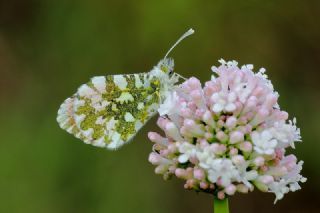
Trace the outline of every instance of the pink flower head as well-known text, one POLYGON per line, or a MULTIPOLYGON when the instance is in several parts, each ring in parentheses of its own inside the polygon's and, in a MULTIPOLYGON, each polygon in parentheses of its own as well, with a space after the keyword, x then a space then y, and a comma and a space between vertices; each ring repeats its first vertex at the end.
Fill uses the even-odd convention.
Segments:
POLYGON ((298 162, 294 155, 285 155, 285 148, 294 147, 294 142, 301 141, 300 131, 296 126, 296 120, 290 121, 286 112, 280 110, 277 100, 279 96, 268 79, 264 69, 254 74, 252 65, 246 65, 239 68, 237 62, 220 60, 221 66, 212 68, 213 74, 211 79, 202 87, 200 81, 193 77, 187 80, 171 93, 160 107, 159 112, 161 116, 158 121, 159 127, 164 131, 163 136, 156 133, 149 133, 149 139, 155 143, 153 151, 150 155, 149 160, 156 168, 156 172, 166 177, 175 176, 186 181, 185 188, 210 193, 221 199, 239 192, 244 193, 252 191, 255 187, 264 192, 273 192, 276 196, 276 200, 282 199, 283 195, 288 192, 300 189, 299 182, 305 182, 306 178, 300 175, 303 162, 298 162))

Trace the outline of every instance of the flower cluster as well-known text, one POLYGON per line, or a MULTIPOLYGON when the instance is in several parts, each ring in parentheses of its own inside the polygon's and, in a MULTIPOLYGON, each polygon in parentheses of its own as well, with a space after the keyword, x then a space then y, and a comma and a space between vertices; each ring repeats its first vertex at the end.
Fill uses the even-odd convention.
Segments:
POLYGON ((285 149, 289 147, 294 148, 294 142, 300 141, 300 131, 296 126, 296 120, 290 121, 286 112, 281 110, 277 102, 279 95, 274 90, 263 69, 254 74, 252 65, 244 65, 240 69, 235 61, 227 62, 220 60, 221 66, 212 68, 213 74, 211 80, 205 83, 203 89, 199 80, 193 77, 187 80, 169 95, 159 109, 160 116, 157 122, 158 126, 164 131, 164 136, 154 132, 148 134, 149 139, 154 142, 153 151, 149 157, 149 161, 156 166, 155 173, 163 175, 165 179, 175 176, 185 181, 184 188, 210 193, 222 199, 237 192, 245 193, 252 191, 255 187, 264 192, 273 192, 276 196, 276 200, 282 199, 286 193, 300 189, 299 182, 305 182, 306 178, 300 175, 303 161, 297 162, 297 158, 293 154, 285 155, 285 149))

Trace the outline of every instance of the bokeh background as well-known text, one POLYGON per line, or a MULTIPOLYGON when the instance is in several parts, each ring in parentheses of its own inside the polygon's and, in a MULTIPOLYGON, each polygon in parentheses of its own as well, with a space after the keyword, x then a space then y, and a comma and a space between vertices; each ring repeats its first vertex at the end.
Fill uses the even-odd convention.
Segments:
POLYGON ((192 26, 197 32, 176 48, 171 55, 176 60, 176 71, 187 77, 196 76, 204 82, 210 78, 210 67, 217 64, 219 58, 238 60, 240 64, 253 63, 256 68, 265 67, 276 89, 281 94, 280 106, 290 112, 291 118, 296 115, 303 138, 303 143, 297 145, 292 152, 305 161, 303 173, 309 179, 301 191, 287 194, 283 200, 273 205, 274 195, 256 191, 247 195, 238 194, 231 197, 231 212, 320 212, 320 153, 320 131, 319 127, 320 111, 320 72, 319 68, 320 56, 320 0, 272 0, 266 1, 250 0, 242 1, 220 0, 203 1, 193 0, 131 1, 73 0, 0 0, 0 199, 0 212, 93 212, 128 213, 212 212, 212 196, 183 190, 183 182, 178 180, 164 181, 153 172, 154 168, 147 160, 152 145, 146 138, 147 131, 158 129, 153 118, 131 143, 115 153, 86 145, 60 129, 55 121, 57 109, 64 99, 74 93, 79 85, 86 82, 91 76, 148 71, 161 59, 167 50, 180 35, 192 26))

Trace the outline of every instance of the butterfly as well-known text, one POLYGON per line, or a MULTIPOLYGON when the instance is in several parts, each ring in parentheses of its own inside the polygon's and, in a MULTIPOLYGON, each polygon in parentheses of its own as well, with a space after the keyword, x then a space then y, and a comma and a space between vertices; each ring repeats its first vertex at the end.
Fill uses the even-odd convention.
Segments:
POLYGON ((57 120, 60 127, 80 139, 85 143, 100 147, 104 147, 111 150, 116 149, 127 143, 129 143, 136 134, 150 118, 156 114, 159 107, 171 91, 175 90, 179 79, 183 77, 178 74, 173 72, 174 62, 172 58, 167 58, 168 55, 178 43, 188 36, 194 33, 194 29, 190 29, 178 39, 174 45, 169 50, 164 57, 151 71, 143 73, 100 76, 93 77, 89 82, 80 86, 75 94, 65 100, 61 105, 58 111, 57 120))

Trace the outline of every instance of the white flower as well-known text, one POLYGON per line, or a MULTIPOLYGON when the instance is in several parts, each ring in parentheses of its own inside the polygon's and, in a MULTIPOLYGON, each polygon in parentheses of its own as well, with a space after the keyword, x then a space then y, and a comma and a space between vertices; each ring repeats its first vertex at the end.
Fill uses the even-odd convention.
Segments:
POLYGON ((212 160, 210 167, 210 169, 208 171, 208 179, 212 182, 214 183, 218 181, 219 178, 221 180, 220 184, 225 187, 231 184, 231 182, 236 181, 238 181, 240 178, 239 173, 235 166, 233 165, 231 160, 229 159, 224 159, 218 158, 220 159, 216 159, 212 160))
MULTIPOLYGON (((282 177, 279 181, 276 181, 268 185, 269 189, 269 191, 275 193, 276 197, 275 202, 283 198, 284 194, 288 193, 290 191, 294 192, 295 191, 301 189, 299 182, 305 183, 307 179, 300 174, 300 173, 302 169, 303 161, 301 161, 297 164, 296 165, 294 161, 289 164, 289 168, 286 168, 290 171, 282 177), (294 164, 293 168, 290 168, 292 165, 293 162, 294 164)), ((280 165, 287 164, 288 164, 288 161, 292 161, 292 157, 285 157, 280 163, 280 165)))
POLYGON ((207 149, 203 149, 205 150, 199 151, 196 153, 196 157, 198 158, 199 162, 199 166, 205 169, 209 169, 211 166, 212 162, 214 159, 214 154, 211 150, 207 149))
POLYGON ((168 93, 167 97, 161 105, 159 106, 158 111, 159 115, 161 116, 166 115, 170 115, 178 112, 177 110, 181 109, 178 107, 177 109, 177 102, 179 101, 179 97, 178 97, 176 92, 175 91, 171 93, 168 93))
POLYGON ((182 163, 186 163, 190 158, 191 157, 196 155, 197 151, 196 147, 193 145, 189 143, 186 142, 182 143, 182 144, 178 146, 179 151, 181 154, 178 159, 179 162, 182 163))
POLYGON ((294 142, 299 141, 301 141, 300 130, 300 129, 296 127, 295 122, 296 124, 296 120, 294 117, 293 122, 289 120, 289 123, 285 123, 285 121, 284 120, 280 121, 274 123, 274 127, 270 129, 271 133, 276 140, 277 138, 278 142, 279 142, 277 147, 281 148, 285 148, 289 146, 293 147, 292 148, 296 147, 294 146, 294 142))
POLYGON ((255 180, 258 176, 258 172, 256 170, 252 170, 246 171, 248 170, 249 162, 250 161, 245 161, 245 162, 236 166, 239 172, 239 180, 249 188, 251 189, 253 187, 251 183, 249 181, 255 180))
POLYGON ((256 131, 255 131, 251 133, 251 137, 254 145, 254 149, 257 153, 261 154, 272 155, 274 152, 274 150, 277 145, 277 140, 275 139, 273 139, 273 137, 269 130, 264 130, 260 133, 256 131))
POLYGON ((279 180, 281 181, 271 183, 269 186, 270 190, 270 192, 274 193, 276 196, 276 198, 274 202, 275 204, 277 200, 281 200, 283 198, 284 194, 288 193, 289 191, 289 187, 287 187, 287 183, 286 182, 284 179, 279 180))
POLYGON ((236 108, 235 102, 237 97, 235 93, 233 92, 228 93, 220 92, 218 93, 214 93, 211 97, 212 103, 213 101, 212 109, 215 113, 219 113, 222 111, 231 112, 235 110, 236 108))

